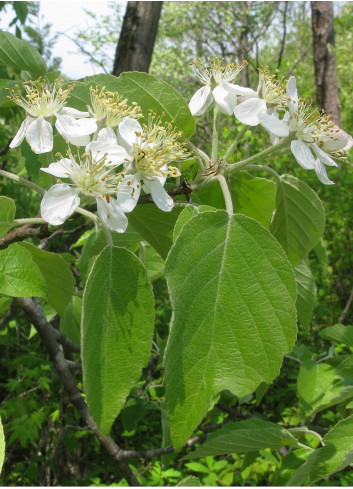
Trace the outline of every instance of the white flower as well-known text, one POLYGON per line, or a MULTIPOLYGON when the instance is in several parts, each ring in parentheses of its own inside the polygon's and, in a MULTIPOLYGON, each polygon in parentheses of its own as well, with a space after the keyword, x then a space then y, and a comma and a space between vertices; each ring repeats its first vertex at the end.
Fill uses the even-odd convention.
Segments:
POLYGON ((107 91, 105 87, 100 88, 98 87, 94 88, 90 87, 91 104, 92 108, 89 108, 91 116, 96 119, 99 124, 108 128, 115 128, 127 117, 137 119, 142 117, 141 108, 133 101, 130 106, 127 104, 128 100, 121 97, 118 93, 107 91))
POLYGON ((146 193, 150 193, 155 204, 163 211, 171 211, 174 205, 173 199, 169 196, 164 187, 167 177, 176 177, 181 174, 176 167, 168 167, 168 163, 178 161, 187 155, 183 145, 176 140, 182 135, 174 131, 171 124, 162 124, 160 120, 150 119, 148 126, 143 129, 137 120, 126 118, 119 126, 119 133, 118 140, 128 153, 128 158, 121 160, 125 167, 125 176, 118 186, 117 200, 123 212, 131 212, 136 205, 141 191, 141 180, 143 184, 143 189, 146 193))
POLYGON ((284 118, 280 120, 273 115, 260 115, 261 124, 273 135, 281 137, 292 135, 291 150, 296 160, 301 167, 305 169, 314 169, 320 181, 325 184, 334 184, 329 179, 324 165, 333 166, 337 166, 336 162, 332 159, 331 155, 335 157, 342 157, 342 151, 347 145, 349 139, 347 134, 336 126, 330 120, 325 114, 321 114, 316 110, 312 110, 311 106, 307 101, 299 99, 297 91, 295 77, 292 76, 288 81, 286 93, 289 112, 285 114, 284 118))
POLYGON ((260 114, 266 114, 270 111, 284 108, 286 100, 284 90, 283 84, 272 76, 267 72, 259 70, 259 82, 257 91, 246 89, 247 93, 243 93, 239 92, 238 95, 244 95, 245 100, 235 107, 234 114, 241 123, 252 126, 256 126, 261 122, 260 118, 260 114))
MULTIPOLYGON (((93 141, 86 146, 86 151, 79 159, 79 165, 72 154, 68 151, 68 158, 62 158, 57 162, 51 163, 48 168, 40 169, 59 178, 67 178, 73 183, 67 184, 61 182, 51 187, 44 196, 41 203, 41 216, 52 225, 59 225, 72 215, 80 204, 79 193, 96 199, 98 214, 104 226, 111 230, 121 233, 125 231, 128 223, 127 219, 119 204, 115 198, 118 185, 121 179, 120 174, 112 173, 117 162, 126 154, 124 150, 115 144, 110 144, 106 141, 99 149, 93 141), (103 146, 107 151, 103 152, 103 146)), ((103 132, 102 139, 106 138, 106 133, 103 132)))
POLYGON ((193 64, 194 72, 205 86, 196 91, 189 103, 189 107, 192 114, 199 116, 204 114, 213 101, 218 105, 222 113, 231 115, 237 103, 237 96, 241 90, 248 90, 231 83, 247 63, 245 61, 243 65, 230 63, 224 66, 222 59, 215 58, 210 60, 211 65, 203 65, 200 60, 193 64))
POLYGON ((35 153, 39 154, 48 152, 53 149, 53 131, 51 121, 52 117, 56 116, 56 121, 55 125, 58 131, 62 136, 66 140, 75 145, 86 145, 89 141, 89 135, 96 131, 97 127, 95 119, 89 118, 89 112, 82 112, 72 108, 65 107, 67 99, 73 86, 63 90, 59 82, 49 85, 41 78, 34 82, 26 82, 23 84, 26 92, 26 96, 22 96, 20 91, 9 90, 10 94, 9 98, 15 103, 20 106, 26 111, 27 115, 9 146, 12 148, 19 146, 25 138, 35 153))

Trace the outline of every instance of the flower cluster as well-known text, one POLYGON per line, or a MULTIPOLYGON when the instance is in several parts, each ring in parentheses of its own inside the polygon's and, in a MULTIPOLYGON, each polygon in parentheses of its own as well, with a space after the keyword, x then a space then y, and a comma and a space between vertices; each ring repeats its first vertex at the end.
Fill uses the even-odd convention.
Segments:
POLYGON ((166 123, 150 114, 147 124, 142 125, 136 120, 142 117, 141 108, 135 103, 130 104, 116 93, 110 92, 103 88, 90 88, 91 105, 85 113, 66 106, 73 84, 63 90, 63 83, 58 81, 49 85, 41 78, 37 81, 24 83, 25 95, 21 95, 19 88, 10 91, 9 98, 18 105, 25 109, 27 115, 10 146, 16 148, 26 138, 33 151, 38 154, 49 152, 53 149, 53 118, 56 118, 55 126, 59 134, 69 143, 85 147, 82 153, 78 147, 75 155, 70 148, 65 157, 58 153, 59 160, 40 169, 58 179, 43 197, 41 204, 41 214, 44 220, 53 225, 60 225, 75 212, 81 203, 85 204, 90 199, 95 199, 100 220, 107 229, 118 232, 125 232, 128 222, 125 214, 131 212, 137 204, 142 189, 151 195, 157 206, 164 211, 171 211, 175 204, 164 188, 167 177, 177 177, 181 174, 176 166, 168 166, 172 163, 177 163, 188 155, 185 143, 181 143, 182 134, 176 131, 171 123, 166 123))
POLYGON ((215 58, 205 65, 199 60, 194 65, 195 74, 205 86, 198 90, 191 99, 189 105, 190 110, 193 115, 202 115, 213 102, 218 106, 220 111, 228 115, 234 115, 241 123, 251 126, 256 126, 260 124, 270 133, 272 143, 276 144, 283 138, 289 138, 291 150, 298 164, 305 169, 314 169, 321 182, 325 184, 334 183, 328 178, 325 166, 338 166, 332 157, 343 158, 344 151, 350 149, 353 143, 352 137, 348 135, 331 121, 328 116, 312 108, 309 102, 298 97, 295 77, 290 77, 286 85, 283 81, 278 80, 267 71, 259 69, 259 80, 257 90, 237 85, 233 83, 236 77, 245 65, 230 64, 224 65, 221 59, 215 58))

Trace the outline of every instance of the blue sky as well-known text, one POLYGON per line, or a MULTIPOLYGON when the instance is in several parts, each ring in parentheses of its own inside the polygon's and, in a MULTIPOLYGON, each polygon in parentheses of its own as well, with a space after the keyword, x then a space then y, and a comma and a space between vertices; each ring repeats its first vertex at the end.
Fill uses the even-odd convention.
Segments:
MULTIPOLYGON (((109 13, 108 1, 52 0, 45 0, 40 2, 41 13, 44 18, 44 23, 50 22, 53 25, 51 31, 53 35, 57 32, 64 32, 72 38, 75 31, 80 28, 89 29, 90 25, 94 24, 94 20, 85 14, 84 8, 93 12, 96 12, 97 16, 109 13)), ((64 36, 59 36, 58 41, 53 51, 53 56, 60 56, 62 59, 62 72, 72 79, 76 79, 101 72, 97 67, 93 67, 89 64, 85 63, 85 58, 78 53, 78 49, 74 43, 64 36)), ((0 29, 7 29, 9 21, 13 18, 13 11, 9 8, 6 15, 2 15, 0 22, 0 29)), ((118 2, 122 4, 127 2, 118 2)))

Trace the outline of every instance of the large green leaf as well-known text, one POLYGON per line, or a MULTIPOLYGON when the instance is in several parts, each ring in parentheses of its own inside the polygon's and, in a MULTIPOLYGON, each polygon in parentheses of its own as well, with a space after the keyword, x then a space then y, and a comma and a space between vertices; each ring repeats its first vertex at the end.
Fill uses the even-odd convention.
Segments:
POLYGON ((179 215, 176 223, 174 227, 173 236, 173 240, 175 241, 185 223, 190 219, 196 215, 203 212, 215 210, 217 209, 207 205, 197 205, 199 206, 191 205, 187 205, 182 211, 179 215))
POLYGON ((331 431, 325 435, 322 441, 325 446, 314 451, 308 458, 304 464, 299 467, 287 483, 288 486, 312 485, 324 477, 329 476, 343 469, 353 463, 353 415, 339 422, 331 431))
POLYGON ((347 326, 340 324, 336 324, 336 325, 325 328, 319 331, 319 335, 323 338, 338 343, 342 343, 348 346, 353 347, 353 326, 347 326))
POLYGON ((113 247, 106 247, 97 258, 88 278, 83 298, 83 308, 81 328, 82 359, 84 388, 90 410, 103 433, 108 434, 115 418, 121 410, 134 382, 138 381, 142 369, 147 363, 151 349, 154 320, 154 304, 152 288, 148 280, 146 270, 133 253, 123 248, 113 247))
POLYGON ((89 87, 106 87, 107 90, 119 93, 122 97, 127 98, 129 103, 136 102, 141 108, 146 118, 150 110, 162 116, 164 121, 172 121, 176 128, 183 133, 184 138, 190 137, 195 128, 195 121, 191 114, 187 103, 180 93, 167 83, 148 74, 140 72, 128 72, 122 74, 117 78, 111 75, 103 74, 86 77, 71 93, 71 103, 82 109, 87 105, 91 104, 89 87))
POLYGON ((47 67, 45 62, 35 47, 34 47, 28 42, 18 38, 11 33, 0 31, 0 64, 3 65, 31 72, 37 75, 43 75, 47 72, 47 67))
POLYGON ((47 284, 41 273, 30 252, 19 244, 15 243, 6 249, 0 251, 0 293, 6 295, 13 297, 30 297, 34 296, 43 297, 47 297, 47 284))
POLYGON ((1 421, 1 417, 0 419, 0 473, 1 475, 2 466, 4 461, 5 455, 5 441, 2 424, 1 421))
POLYGON ((0 196, 0 238, 5 235, 8 231, 10 229, 14 226, 14 221, 16 209, 14 200, 4 196, 0 196))
POLYGON ((81 322, 82 302, 82 298, 78 296, 72 296, 72 302, 69 303, 66 308, 60 324, 60 330, 74 343, 78 345, 80 344, 80 326, 81 322))
POLYGON ((276 470, 273 476, 272 486, 284 486, 297 469, 304 463, 313 451, 312 449, 306 448, 300 448, 291 452, 283 458, 280 465, 276 470))
POLYGON ((67 305, 71 300, 74 290, 75 280, 68 264, 65 259, 56 254, 42 250, 26 242, 19 244, 30 252, 34 261, 38 267, 47 284, 48 292, 47 296, 49 304, 57 311, 59 315, 63 316, 67 305))
POLYGON ((184 459, 191 459, 198 458, 210 455, 214 456, 240 452, 249 452, 267 448, 276 449, 286 446, 297 446, 297 441, 290 432, 278 425, 266 421, 258 420, 248 420, 229 423, 214 433, 208 436, 206 442, 199 448, 190 454, 184 457, 184 459))
POLYGON ((156 207, 154 204, 144 204, 136 206, 133 212, 129 214, 129 221, 132 225, 140 234, 143 238, 153 246, 163 259, 165 259, 173 242, 173 229, 179 215, 184 206, 176 205, 171 212, 165 212, 156 207))
POLYGON ((269 228, 271 218, 273 213, 275 202, 275 195, 276 187, 273 182, 264 178, 254 177, 244 172, 240 172, 232 176, 230 182, 230 186, 234 210, 234 212, 240 213, 253 218, 265 227, 269 228))
POLYGON ((295 266, 305 258, 307 254, 318 242, 323 233, 325 224, 325 214, 323 206, 316 193, 302 181, 290 175, 283 175, 277 183, 275 210, 270 228, 272 233, 278 240, 285 250, 292 265, 295 266))
MULTIPOLYGON (((93 259, 104 249, 107 244, 107 239, 104 232, 102 230, 92 233, 85 242, 78 264, 78 268, 80 272, 82 280, 85 282, 87 278, 90 268, 93 263, 93 259)), ((125 233, 111 233, 114 246, 123 246, 121 247, 136 245, 141 242, 142 238, 129 223, 125 233)))
POLYGON ((335 369, 334 367, 326 363, 317 363, 312 360, 306 360, 301 365, 299 375, 297 381, 297 389, 298 397, 307 415, 311 415, 333 405, 353 397, 353 371, 347 373, 340 371, 339 367, 335 369))
POLYGON ((298 294, 296 304, 298 319, 302 326, 307 329, 309 326, 312 318, 316 296, 316 287, 314 279, 310 269, 305 259, 294 268, 298 294))
POLYGON ((252 393, 261 382, 270 383, 278 373, 285 353, 291 351, 296 337, 296 315, 295 308, 296 288, 293 271, 281 247, 269 232, 252 219, 239 215, 230 218, 224 210, 200 213, 188 221, 183 228, 170 251, 166 264, 165 271, 174 311, 174 316, 165 357, 166 375, 166 398, 171 427, 171 435, 176 450, 182 446, 212 405, 214 396, 223 389, 228 389, 240 398, 252 393))
MULTIPOLYGON (((254 177, 245 172, 239 172, 229 178, 228 185, 231 193, 234 212, 243 214, 256 220, 265 227, 269 227, 275 204, 275 195, 276 187, 273 182, 263 178, 254 177)), ((211 205, 217 208, 224 209, 225 207, 224 198, 220 186, 217 181, 212 184, 202 187, 197 191, 192 193, 192 198, 194 202, 211 205)))

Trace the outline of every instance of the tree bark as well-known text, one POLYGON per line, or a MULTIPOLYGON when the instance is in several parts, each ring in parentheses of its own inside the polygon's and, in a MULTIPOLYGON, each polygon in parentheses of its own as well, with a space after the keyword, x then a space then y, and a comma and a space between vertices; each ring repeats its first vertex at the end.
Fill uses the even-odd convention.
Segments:
POLYGON ((126 10, 120 36, 118 43, 115 57, 114 66, 112 74, 118 77, 122 72, 131 71, 137 71, 148 72, 158 28, 162 5, 163 1, 129 1, 126 10))
POLYGON ((329 1, 312 1, 311 3, 313 46, 315 77, 317 104, 320 109, 324 109, 327 114, 331 114, 331 118, 336 125, 341 126, 338 92, 337 72, 336 59, 334 47, 334 26, 333 3, 329 1))

